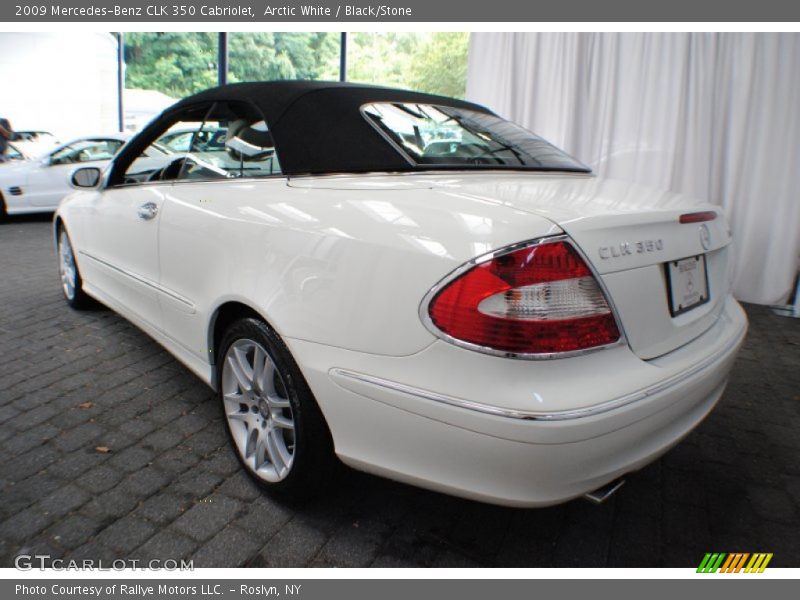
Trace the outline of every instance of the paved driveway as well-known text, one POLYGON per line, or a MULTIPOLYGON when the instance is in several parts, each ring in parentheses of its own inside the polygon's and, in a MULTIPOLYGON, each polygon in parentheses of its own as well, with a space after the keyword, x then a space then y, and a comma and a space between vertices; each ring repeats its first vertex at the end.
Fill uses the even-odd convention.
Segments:
POLYGON ((706 551, 774 552, 773 566, 800 566, 800 331, 800 321, 776 317, 763 307, 747 306, 752 330, 733 372, 732 381, 716 412, 667 457, 632 476, 616 497, 600 507, 581 501, 541 510, 504 509, 456 499, 345 470, 339 484, 323 499, 298 508, 280 504, 259 491, 242 472, 229 446, 216 402, 209 390, 144 334, 108 310, 74 313, 62 301, 51 242, 49 218, 14 218, 0 226, 0 566, 9 566, 20 551, 70 558, 194 559, 195 566, 696 566, 706 551))

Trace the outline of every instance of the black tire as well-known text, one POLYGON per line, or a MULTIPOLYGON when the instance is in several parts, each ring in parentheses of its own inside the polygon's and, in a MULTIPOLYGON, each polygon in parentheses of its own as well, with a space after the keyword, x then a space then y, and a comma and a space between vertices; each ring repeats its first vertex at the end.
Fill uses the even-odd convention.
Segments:
MULTIPOLYGON (((299 368, 281 338, 263 321, 253 318, 245 318, 234 322, 226 331, 217 350, 217 366, 218 396, 229 437, 239 460, 250 477, 270 493, 288 501, 301 502, 314 498, 329 485, 338 466, 329 429, 313 395, 299 368), (242 431, 246 430, 248 441, 263 434, 256 424, 243 425, 239 417, 235 421, 229 416, 242 398, 237 416, 246 415, 248 419, 259 420, 262 428, 267 427, 265 415, 273 411, 256 412, 251 399, 246 399, 231 366, 224 367, 228 357, 234 357, 232 346, 247 347, 249 342, 255 342, 265 350, 279 376, 272 378, 272 386, 283 401, 288 400, 289 407, 281 409, 293 419, 292 444, 292 460, 286 475, 280 480, 268 480, 257 471, 258 458, 253 459, 253 452, 247 458, 236 439, 242 440, 242 431), (227 404, 224 395, 234 389, 243 394, 227 404)), ((264 456, 266 468, 279 470, 264 456)), ((269 394, 258 390, 264 399, 269 394)))
POLYGON ((62 291, 67 304, 72 308, 76 310, 85 310, 93 307, 94 303, 90 297, 83 291, 82 279, 77 264, 74 259, 74 254, 71 241, 67 232, 63 225, 59 225, 57 231, 57 257, 59 268, 59 275, 62 285, 62 291), (69 247, 69 254, 71 258, 72 270, 71 274, 65 272, 65 257, 61 255, 64 250, 61 246, 66 243, 69 247), (67 279, 71 279, 72 283, 71 289, 67 283, 67 279))
POLYGON ((5 201, 3 196, 1 192, 0 194, 0 223, 1 223, 6 220, 7 214, 5 201))

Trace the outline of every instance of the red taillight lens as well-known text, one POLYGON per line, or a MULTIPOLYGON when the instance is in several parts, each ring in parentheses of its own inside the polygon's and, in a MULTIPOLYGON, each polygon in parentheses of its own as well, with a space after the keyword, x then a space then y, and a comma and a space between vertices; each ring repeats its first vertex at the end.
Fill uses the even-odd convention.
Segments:
POLYGON ((433 324, 441 331, 454 339, 497 351, 519 354, 537 354, 567 352, 605 345, 620 339, 620 334, 608 302, 585 262, 567 241, 538 244, 495 257, 470 269, 452 281, 431 300, 428 311, 433 324))
POLYGON ((717 213, 714 211, 699 211, 701 212, 686 213, 679 216, 679 223, 683 224, 692 223, 704 222, 713 220, 717 218, 717 213))

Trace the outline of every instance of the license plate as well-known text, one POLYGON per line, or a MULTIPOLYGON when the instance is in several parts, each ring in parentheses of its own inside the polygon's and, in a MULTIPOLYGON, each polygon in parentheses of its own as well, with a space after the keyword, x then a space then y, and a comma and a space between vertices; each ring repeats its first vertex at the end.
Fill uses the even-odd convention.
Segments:
POLYGON ((705 255, 698 255, 666 263, 666 270, 669 306, 671 315, 675 317, 709 301, 709 292, 705 255))

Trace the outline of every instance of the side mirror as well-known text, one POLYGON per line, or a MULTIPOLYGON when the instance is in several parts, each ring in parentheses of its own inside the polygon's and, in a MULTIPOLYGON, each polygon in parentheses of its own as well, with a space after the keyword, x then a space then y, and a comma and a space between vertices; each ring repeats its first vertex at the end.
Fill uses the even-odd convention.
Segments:
POLYGON ((100 169, 96 167, 84 167, 76 170, 71 174, 70 182, 73 187, 77 189, 90 189, 95 188, 99 185, 102 173, 100 169))

